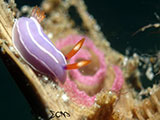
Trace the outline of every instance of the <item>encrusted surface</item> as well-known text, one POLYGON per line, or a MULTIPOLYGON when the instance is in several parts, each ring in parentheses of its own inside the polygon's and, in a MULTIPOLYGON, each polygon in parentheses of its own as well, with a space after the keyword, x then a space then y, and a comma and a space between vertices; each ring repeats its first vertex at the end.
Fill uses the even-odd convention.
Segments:
MULTIPOLYGON (((44 29, 44 31, 53 42, 54 44, 56 40, 64 38, 70 34, 79 35, 84 35, 90 38, 96 46, 99 49, 103 52, 105 57, 105 61, 107 65, 107 73, 105 77, 104 83, 105 87, 97 94, 95 102, 92 106, 88 107, 74 103, 67 95, 64 90, 56 84, 50 81, 47 77, 43 76, 38 76, 17 54, 14 50, 11 38, 12 36, 12 30, 14 19, 15 14, 20 14, 16 8, 13 0, 11 1, 9 6, 1 0, 0 3, 0 38, 1 45, 4 49, 4 53, 9 55, 13 60, 17 64, 27 77, 29 82, 35 90, 34 92, 40 96, 40 100, 46 108, 45 110, 50 116, 49 110, 60 111, 66 111, 72 115, 68 118, 64 118, 67 120, 86 120, 84 119, 93 120, 105 120, 136 119, 142 120, 147 119, 152 119, 156 120, 160 119, 160 93, 159 86, 154 86, 150 91, 150 97, 143 100, 135 98, 136 94, 130 87, 127 83, 126 80, 131 76, 137 77, 138 58, 130 59, 126 61, 125 57, 120 54, 112 49, 107 41, 104 37, 100 30, 100 29, 95 20, 87 11, 86 7, 83 0, 68 0, 64 1, 58 0, 47 0, 43 1, 42 5, 42 9, 46 12, 48 17, 42 22, 42 26, 44 29), (110 91, 115 78, 115 74, 112 65, 118 66, 122 69, 125 81, 120 93, 115 93, 110 91), (71 18, 68 13, 69 6, 74 6, 78 12, 81 19, 83 23, 82 28, 86 30, 79 29, 81 28, 75 26, 76 23, 71 18)), ((22 10, 22 12, 30 12, 29 7, 25 6, 22 10)), ((63 119, 62 117, 58 119, 63 119)))

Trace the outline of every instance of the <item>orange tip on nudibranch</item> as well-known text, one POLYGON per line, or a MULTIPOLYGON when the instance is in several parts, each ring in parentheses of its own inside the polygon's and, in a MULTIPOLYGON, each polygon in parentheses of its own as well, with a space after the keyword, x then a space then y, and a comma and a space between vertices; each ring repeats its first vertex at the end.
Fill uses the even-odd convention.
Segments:
POLYGON ((84 66, 88 65, 91 61, 92 60, 84 60, 77 63, 71 64, 66 65, 64 68, 68 70, 73 69, 77 69, 84 66))
POLYGON ((85 38, 82 38, 74 47, 70 52, 66 55, 65 56, 67 60, 69 59, 73 56, 79 51, 83 44, 85 40, 85 38))

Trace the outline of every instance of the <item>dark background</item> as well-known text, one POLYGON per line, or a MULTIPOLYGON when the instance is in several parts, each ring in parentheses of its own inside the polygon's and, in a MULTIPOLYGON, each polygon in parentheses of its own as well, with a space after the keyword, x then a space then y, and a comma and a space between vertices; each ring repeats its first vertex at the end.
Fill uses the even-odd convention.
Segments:
MULTIPOLYGON (((131 35, 135 32, 140 28, 146 25, 160 22, 155 16, 154 13, 160 14, 160 0, 104 0, 84 0, 87 5, 89 13, 93 15, 96 20, 101 27, 101 29, 106 37, 110 42, 112 47, 118 51, 125 55, 126 53, 126 49, 130 50, 129 56, 136 52, 141 55, 146 54, 155 54, 159 50, 160 44, 160 37, 159 28, 150 28, 143 32, 141 32, 133 36, 131 35)), ((23 119, 24 120, 28 120, 35 119, 31 112, 32 110, 29 105, 24 96, 7 70, 1 59, 0 60, 0 73, 1 77, 0 92, 1 90, 0 97, 0 102, 1 106, 0 113, 1 120, 5 119, 6 120, 12 119, 19 120, 23 119)), ((36 0, 16 0, 17 4, 19 8, 23 5, 29 5, 34 6, 40 4, 40 1, 36 0)), ((152 86, 152 84, 149 85, 152 86)))

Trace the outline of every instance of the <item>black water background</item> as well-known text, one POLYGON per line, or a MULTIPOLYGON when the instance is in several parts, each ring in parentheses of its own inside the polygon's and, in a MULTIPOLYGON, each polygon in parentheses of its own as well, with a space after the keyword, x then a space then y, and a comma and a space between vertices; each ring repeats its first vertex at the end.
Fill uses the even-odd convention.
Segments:
MULTIPOLYGON (((131 35, 140 28, 146 25, 154 23, 160 22, 154 15, 155 11, 160 16, 160 0, 98 0, 100 1, 94 0, 85 0, 86 5, 87 3, 89 13, 92 14, 97 21, 100 26, 104 34, 110 42, 112 47, 124 55, 127 48, 131 50, 129 55, 132 55, 133 52, 137 52, 140 54, 144 54, 146 53, 151 54, 155 54, 155 52, 159 50, 159 43, 160 39, 159 28, 151 28, 143 32, 138 33, 135 37, 131 35)), ((29 120, 33 119, 31 112, 31 109, 25 98, 19 89, 4 65, 0 59, 0 70, 1 80, 0 89, 1 93, 0 102, 1 106, 0 113, 1 120, 7 120, 12 119, 19 120, 23 119, 24 120, 29 120)), ((35 5, 39 5, 41 1, 35 0, 16 0, 18 7, 20 7, 25 4, 34 6, 35 5)))

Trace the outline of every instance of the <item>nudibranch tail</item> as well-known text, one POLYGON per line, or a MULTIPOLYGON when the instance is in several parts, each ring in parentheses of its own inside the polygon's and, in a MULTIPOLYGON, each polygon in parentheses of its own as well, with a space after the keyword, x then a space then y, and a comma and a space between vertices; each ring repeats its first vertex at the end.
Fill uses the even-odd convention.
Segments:
POLYGON ((39 7, 35 6, 32 11, 31 16, 35 18, 36 18, 39 23, 45 18, 45 14, 43 10, 42 12, 39 7))
POLYGON ((66 56, 65 54, 65 57, 67 60, 74 56, 80 49, 82 46, 85 40, 85 38, 82 38, 74 47, 66 56))
POLYGON ((69 64, 64 67, 64 69, 68 70, 73 69, 77 69, 87 65, 92 61, 90 60, 84 60, 73 64, 69 64))

